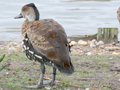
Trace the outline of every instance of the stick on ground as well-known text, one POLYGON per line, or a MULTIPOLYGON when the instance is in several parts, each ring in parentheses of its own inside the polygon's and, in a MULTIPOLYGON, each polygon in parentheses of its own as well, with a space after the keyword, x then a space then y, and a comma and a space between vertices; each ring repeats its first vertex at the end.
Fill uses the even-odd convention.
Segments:
MULTIPOLYGON (((56 80, 55 82, 67 85, 80 88, 87 88, 95 90, 102 90, 100 89, 88 87, 86 87, 75 85, 74 85, 66 83, 56 80)), ((44 79, 48 80, 52 80, 50 78, 46 77, 44 77, 44 79)))

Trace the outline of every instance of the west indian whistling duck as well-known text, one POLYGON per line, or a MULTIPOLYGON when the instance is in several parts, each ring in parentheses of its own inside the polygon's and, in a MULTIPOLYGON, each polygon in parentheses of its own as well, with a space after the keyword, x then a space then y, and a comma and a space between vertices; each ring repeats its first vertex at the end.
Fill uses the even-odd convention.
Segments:
POLYGON ((15 17, 15 19, 23 18, 27 18, 26 19, 22 25, 22 34, 23 48, 26 55, 28 59, 37 61, 41 63, 41 74, 40 79, 37 85, 33 86, 25 86, 23 87, 30 88, 41 88, 44 86, 42 85, 48 84, 53 85, 55 80, 56 70, 57 69, 62 73, 71 74, 74 72, 74 68, 71 62, 71 59, 69 55, 69 44, 67 40, 67 36, 63 27, 58 23, 52 19, 40 19, 39 21, 39 12, 37 8, 33 2, 22 7, 21 12, 18 16, 15 17), (53 76, 51 81, 45 80, 43 82, 43 79, 45 71, 45 66, 44 64, 48 65, 52 67, 53 67, 53 76))

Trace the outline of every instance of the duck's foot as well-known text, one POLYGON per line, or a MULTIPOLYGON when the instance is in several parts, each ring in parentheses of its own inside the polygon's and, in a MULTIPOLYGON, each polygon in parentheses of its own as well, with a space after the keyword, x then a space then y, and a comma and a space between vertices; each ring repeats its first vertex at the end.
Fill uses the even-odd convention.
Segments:
POLYGON ((22 86, 22 88, 30 88, 34 89, 43 88, 43 85, 35 85, 33 86, 22 86))
POLYGON ((48 80, 44 80, 43 83, 45 85, 50 84, 48 85, 53 85, 54 83, 54 81, 50 80, 52 81, 48 80))
POLYGON ((23 86, 23 88, 31 88, 35 89, 39 88, 43 88, 45 84, 46 86, 46 84, 53 85, 54 84, 56 72, 56 68, 53 68, 53 76, 52 80, 43 80, 43 78, 45 71, 45 67, 43 63, 41 63, 41 70, 42 70, 41 74, 40 79, 37 85, 33 86, 23 86))
POLYGON ((32 86, 22 86, 22 88, 31 88, 35 89, 39 88, 43 88, 44 86, 45 85, 50 84, 48 85, 53 85, 54 83, 54 82, 49 80, 45 80, 44 79, 43 84, 40 84, 32 86))

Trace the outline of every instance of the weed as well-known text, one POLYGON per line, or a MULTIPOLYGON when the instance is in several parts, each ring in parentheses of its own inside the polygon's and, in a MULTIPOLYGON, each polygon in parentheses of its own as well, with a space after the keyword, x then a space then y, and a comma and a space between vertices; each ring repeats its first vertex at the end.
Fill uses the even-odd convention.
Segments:
POLYGON ((19 66, 18 68, 17 66, 15 69, 16 72, 19 72, 20 70, 19 66))

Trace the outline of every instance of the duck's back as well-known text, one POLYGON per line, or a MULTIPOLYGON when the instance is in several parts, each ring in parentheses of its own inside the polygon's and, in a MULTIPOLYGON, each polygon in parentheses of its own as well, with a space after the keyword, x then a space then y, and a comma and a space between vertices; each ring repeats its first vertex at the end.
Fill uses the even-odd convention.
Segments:
POLYGON ((34 59, 40 62, 42 61, 43 62, 47 64, 48 62, 48 64, 58 68, 61 72, 68 73, 72 73, 74 70, 73 65, 72 67, 71 61, 69 55, 69 49, 68 45, 67 36, 65 32, 63 27, 55 21, 52 19, 45 19, 41 20, 28 23, 25 21, 22 26, 22 32, 24 45, 23 45, 25 48, 26 54, 31 52, 33 54, 28 54, 29 56, 29 58, 34 59), (29 47, 28 49, 26 48, 29 47))

